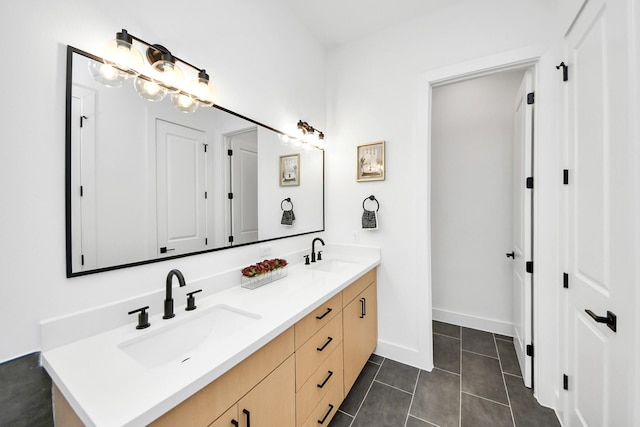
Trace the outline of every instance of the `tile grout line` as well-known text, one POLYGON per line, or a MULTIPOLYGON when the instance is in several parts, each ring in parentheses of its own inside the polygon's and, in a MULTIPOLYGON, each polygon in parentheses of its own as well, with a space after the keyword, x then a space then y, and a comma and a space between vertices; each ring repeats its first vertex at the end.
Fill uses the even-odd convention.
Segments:
POLYGON ((421 371, 419 368, 417 374, 411 399, 409 407, 407 411, 407 415, 405 419, 404 427, 407 427, 407 425, 411 410, 415 396, 421 371))
POLYGON ((476 352, 468 350, 464 350, 464 348, 462 351, 476 355, 482 356, 494 359, 495 360, 500 359, 497 357, 495 357, 488 355, 476 352))
POLYGON ((440 425, 436 424, 419 417, 409 414, 409 415, 407 419, 408 422, 408 418, 413 418, 424 422, 431 426, 437 427, 441 427, 440 425))
POLYGON ((496 351, 498 355, 498 359, 500 367, 501 375, 503 380, 503 384, 504 386, 510 413, 511 415, 512 422, 514 427, 516 427, 515 420, 513 413, 513 408, 511 407, 511 403, 508 390, 507 387, 505 378, 501 359, 494 333, 492 334, 494 341, 494 345, 496 349, 496 351))
POLYGON ((412 395, 412 393, 397 387, 386 383, 382 381, 374 379, 373 382, 376 382, 383 385, 396 390, 399 391, 400 391, 406 394, 412 395))
POLYGON ((435 332, 431 332, 435 335, 437 335, 453 339, 460 340, 461 340, 461 337, 455 337, 441 333, 435 332))
POLYGON ((510 405, 494 400, 472 393, 465 391, 463 391, 462 394, 464 394, 475 397, 480 399, 506 407, 510 407, 510 405))
POLYGON ((461 373, 457 373, 449 371, 445 369, 439 368, 435 366, 434 365, 434 369, 451 374, 458 376, 461 376, 461 373))
POLYGON ((358 414, 364 403, 371 389, 380 370, 382 365, 386 359, 384 357, 378 368, 373 378, 362 401, 359 406, 349 426, 350 427, 354 424, 358 414))

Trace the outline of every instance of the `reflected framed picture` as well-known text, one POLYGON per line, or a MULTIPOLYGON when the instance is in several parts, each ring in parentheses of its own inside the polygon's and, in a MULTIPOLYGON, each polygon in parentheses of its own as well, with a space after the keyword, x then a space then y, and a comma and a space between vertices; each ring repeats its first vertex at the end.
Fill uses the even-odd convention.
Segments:
POLYGON ((357 147, 357 175, 356 179, 358 182, 384 180, 385 178, 385 142, 382 141, 359 145, 357 147))
POLYGON ((280 156, 280 163, 279 174, 280 186, 300 186, 300 154, 293 154, 289 155, 280 156))

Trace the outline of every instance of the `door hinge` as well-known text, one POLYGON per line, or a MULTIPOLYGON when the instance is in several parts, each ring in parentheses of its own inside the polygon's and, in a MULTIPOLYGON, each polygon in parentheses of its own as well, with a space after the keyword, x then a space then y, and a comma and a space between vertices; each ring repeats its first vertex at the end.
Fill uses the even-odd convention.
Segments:
POLYGON ((83 186, 80 186, 80 197, 83 197, 83 186))
POLYGON ((233 243, 234 239, 234 238, 233 236, 229 236, 228 239, 229 243, 233 243))
POLYGON ((84 255, 81 255, 81 265, 85 266, 84 265, 85 263, 84 256, 84 255))
POLYGON ((568 185, 569 183, 569 171, 568 169, 564 169, 563 172, 563 183, 564 185, 568 185))
POLYGON ((526 180, 526 188, 529 189, 533 189, 534 187, 534 181, 533 177, 527 177, 526 180))
POLYGON ((565 374, 563 374, 563 389, 565 390, 569 390, 569 377, 565 374))
POLYGON ((233 193, 229 192, 231 193, 228 193, 228 199, 231 199, 229 200, 233 199, 233 193))
POLYGON ((527 261, 526 264, 526 272, 529 273, 533 273, 533 261, 527 261))
POLYGON ((556 66, 556 70, 557 68, 559 70, 561 67, 563 70, 563 81, 568 81, 568 65, 567 65, 563 62, 560 63, 560 64, 556 66))
POLYGON ((208 193, 206 190, 204 193, 204 198, 207 199, 208 197, 208 193))
POLYGON ((532 357, 534 356, 534 348, 532 344, 528 344, 527 346, 526 344, 526 355, 532 357))
POLYGON ((84 120, 87 120, 88 118, 87 116, 81 115, 80 118, 80 127, 82 128, 84 125, 84 120))
POLYGON ((527 94, 527 104, 529 105, 534 104, 534 99, 535 97, 534 92, 531 92, 527 94))
POLYGON ((204 152, 206 153, 208 148, 208 144, 203 144, 204 148, 204 152))
POLYGON ((205 238, 205 246, 208 245, 208 238, 205 238))
POLYGON ((227 154, 229 155, 227 156, 231 156, 233 155, 233 151, 232 149, 228 149, 227 154))
POLYGON ((569 275, 567 273, 563 273, 563 287, 567 289, 569 288, 569 275))

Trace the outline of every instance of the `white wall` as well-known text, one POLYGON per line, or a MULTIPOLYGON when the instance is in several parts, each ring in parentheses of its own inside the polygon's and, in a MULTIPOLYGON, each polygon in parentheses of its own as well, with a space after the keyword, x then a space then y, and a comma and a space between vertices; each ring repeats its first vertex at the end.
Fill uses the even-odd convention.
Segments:
MULTIPOLYGON (((65 278, 65 235, 64 182, 66 43, 96 54, 122 27, 150 42, 163 44, 180 57, 207 69, 217 87, 219 104, 246 116, 282 130, 293 127, 300 117, 324 129, 325 116, 324 51, 298 24, 291 14, 274 2, 239 0, 232 2, 187 0, 177 3, 166 0, 123 1, 69 0, 63 2, 37 1, 13 2, 0 14, 0 33, 6 57, 13 63, 0 71, 5 101, 1 105, 3 140, 0 157, 0 237, 0 263, 3 273, 0 297, 0 361, 38 350, 40 346, 39 320, 127 298, 161 288, 169 268, 181 268, 188 282, 235 265, 239 267, 259 260, 257 245, 72 279, 65 278)), ((273 256, 306 247, 310 239, 306 237, 273 242, 273 256)), ((159 312, 162 301, 149 302, 159 312)))
POLYGON ((327 230, 331 241, 350 243, 359 238, 360 243, 380 246, 382 250, 382 263, 379 269, 379 351, 384 355, 425 368, 430 368, 431 325, 418 322, 424 312, 430 310, 432 303, 428 286, 430 254, 428 250, 428 193, 426 189, 429 174, 426 144, 428 140, 422 131, 428 120, 422 76, 429 71, 534 45, 549 46, 558 36, 555 24, 554 2, 494 0, 479 2, 470 0, 450 7, 434 14, 384 31, 330 51, 328 58, 327 165, 327 230), (382 182, 359 183, 355 181, 355 145, 382 139, 386 140, 386 180, 382 182), (380 230, 373 232, 361 233, 359 226, 362 199, 372 193, 380 202, 380 230))
POLYGON ((520 70, 500 73, 434 88, 432 95, 431 173, 432 289, 434 319, 504 334, 511 335, 513 324, 512 261, 504 255, 513 249, 513 159, 515 99, 524 72, 520 70))

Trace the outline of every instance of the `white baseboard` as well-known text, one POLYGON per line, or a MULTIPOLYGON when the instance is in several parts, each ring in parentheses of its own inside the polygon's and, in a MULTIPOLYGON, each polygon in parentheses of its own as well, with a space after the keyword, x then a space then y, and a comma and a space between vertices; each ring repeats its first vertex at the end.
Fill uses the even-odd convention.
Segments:
POLYGON ((444 322, 466 327, 513 337, 513 324, 506 322, 463 314, 455 312, 433 308, 432 313, 433 320, 444 322))
POLYGON ((421 369, 429 371, 433 370, 433 363, 431 355, 423 354, 417 349, 397 345, 382 340, 378 340, 377 346, 374 352, 377 355, 421 369))

